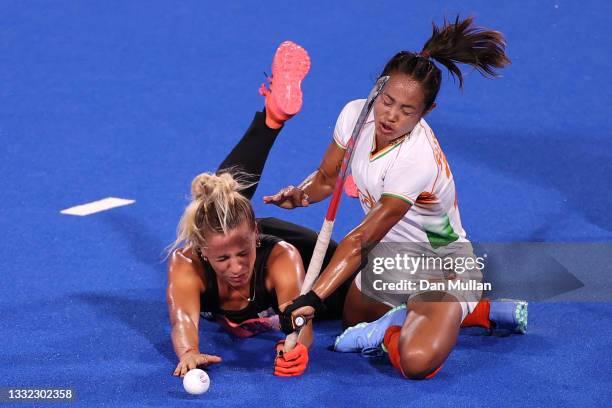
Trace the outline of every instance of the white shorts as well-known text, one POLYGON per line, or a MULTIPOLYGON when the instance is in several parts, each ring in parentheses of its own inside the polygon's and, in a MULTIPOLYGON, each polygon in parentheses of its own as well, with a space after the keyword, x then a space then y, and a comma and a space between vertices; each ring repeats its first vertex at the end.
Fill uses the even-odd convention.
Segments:
MULTIPOLYGON (((474 311, 479 301, 480 300, 469 300, 462 296, 457 296, 452 293, 447 292, 456 297, 462 309, 462 321, 465 319, 467 315, 474 311)), ((392 308, 398 306, 397 302, 392 302, 387 300, 373 299, 383 303, 392 308)), ((360 292, 362 292, 361 285, 361 271, 355 278, 355 283, 360 292)), ((427 291, 418 291, 407 295, 406 302, 411 298, 427 291)))
MULTIPOLYGON (((456 298, 462 309, 462 320, 475 309, 482 296, 482 292, 477 289, 465 289, 471 284, 476 285, 477 282, 482 282, 482 274, 479 266, 468 270, 463 267, 463 272, 457 273, 452 269, 440 269, 439 265, 426 267, 425 262, 420 266, 416 266, 410 270, 406 268, 397 267, 376 272, 373 267, 376 263, 376 259, 392 258, 398 254, 398 248, 378 244, 368 255, 368 265, 355 276, 355 283, 360 292, 368 297, 392 307, 397 306, 420 294, 435 291, 447 293, 456 298), (367 291, 362 287, 367 284, 367 291)), ((436 258, 454 261, 453 265, 459 265, 458 259, 465 265, 466 259, 471 258, 476 259, 469 244, 458 247, 458 252, 447 252, 443 255, 429 256, 431 260, 436 258)), ((424 259, 415 247, 401 247, 400 258, 405 254, 409 257, 424 259)))

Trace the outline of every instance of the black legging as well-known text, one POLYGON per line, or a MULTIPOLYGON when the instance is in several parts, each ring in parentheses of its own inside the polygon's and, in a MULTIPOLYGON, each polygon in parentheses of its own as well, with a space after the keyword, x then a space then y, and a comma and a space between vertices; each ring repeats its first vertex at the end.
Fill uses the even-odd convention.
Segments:
MULTIPOLYGON (((256 112, 251 124, 241 139, 219 166, 217 173, 237 170, 247 173, 249 177, 255 184, 241 192, 245 197, 251 199, 255 193, 269 153, 281 129, 269 129, 265 123, 265 112, 256 112)), ((272 217, 270 218, 258 218, 257 222, 262 233, 276 236, 297 247, 306 268, 309 264, 317 239, 317 233, 310 229, 272 217)), ((353 279, 346 282, 325 301, 328 312, 317 317, 341 317, 344 299, 353 279)), ((332 240, 329 245, 323 264, 323 268, 327 265, 337 246, 336 242, 332 240)))

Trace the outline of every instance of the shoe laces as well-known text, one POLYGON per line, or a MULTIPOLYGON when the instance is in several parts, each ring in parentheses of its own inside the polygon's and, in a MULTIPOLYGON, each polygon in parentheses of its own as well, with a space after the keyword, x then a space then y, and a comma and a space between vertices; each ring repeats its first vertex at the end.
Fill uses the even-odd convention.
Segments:
POLYGON ((265 83, 262 83, 261 88, 260 86, 259 91, 260 95, 266 97, 271 92, 270 88, 272 84, 272 76, 267 74, 264 70, 263 72, 263 76, 264 75, 268 84, 268 86, 267 87, 265 83))
POLYGON ((368 347, 361 350, 361 353, 362 357, 369 358, 374 358, 382 356, 384 353, 383 349, 379 346, 375 346, 377 347, 368 347))
POLYGON ((259 89, 259 91, 260 95, 266 97, 270 94, 270 90, 266 87, 266 85, 262 83, 259 89))

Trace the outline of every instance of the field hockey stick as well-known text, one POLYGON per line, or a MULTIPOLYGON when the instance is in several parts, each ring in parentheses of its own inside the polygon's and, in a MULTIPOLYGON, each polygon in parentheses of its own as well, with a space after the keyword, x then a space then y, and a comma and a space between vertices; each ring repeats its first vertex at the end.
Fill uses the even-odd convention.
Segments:
MULTIPOLYGON (((320 230, 310 263, 308 267, 301 290, 301 295, 305 294, 310 291, 321 270, 322 264, 330 242, 334 224, 342 193, 342 189, 352 160, 354 148, 365 123, 372 109, 374 102, 383 89, 390 77, 388 76, 380 77, 370 92, 366 101, 359 115, 346 148, 339 173, 337 177, 331 200, 321 230, 320 230)), ((286 337, 285 344, 285 351, 291 351, 297 342, 299 331, 307 322, 307 318, 299 316, 294 319, 294 326, 297 330, 286 337)))

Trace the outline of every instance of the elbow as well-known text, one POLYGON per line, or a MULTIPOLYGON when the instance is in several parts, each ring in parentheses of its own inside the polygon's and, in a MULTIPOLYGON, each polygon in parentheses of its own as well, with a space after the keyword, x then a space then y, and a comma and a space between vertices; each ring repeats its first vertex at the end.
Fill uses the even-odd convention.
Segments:
POLYGON ((367 256, 370 251, 375 245, 377 243, 372 243, 368 240, 366 235, 360 231, 352 231, 345 239, 350 248, 348 253, 350 258, 354 260, 355 263, 359 265, 363 265, 367 258, 367 256))
POLYGON ((368 234, 363 229, 357 228, 349 233, 346 238, 350 243, 351 249, 351 253, 359 254, 360 257, 365 256, 375 247, 378 242, 379 241, 374 239, 368 234))
POLYGON ((319 168, 318 169, 318 173, 320 181, 320 183, 326 190, 330 195, 333 190, 335 186, 337 175, 333 175, 329 174, 321 167, 319 168))

